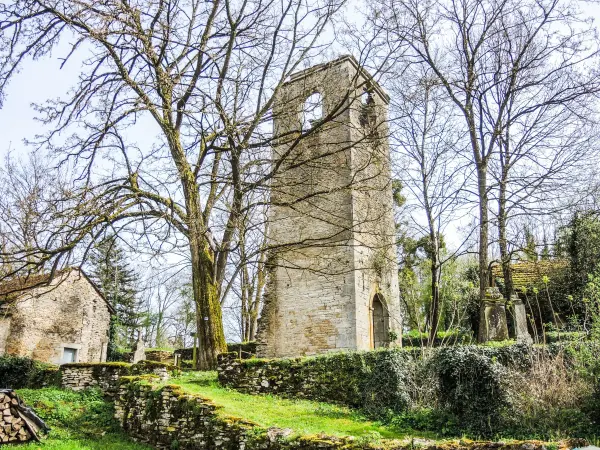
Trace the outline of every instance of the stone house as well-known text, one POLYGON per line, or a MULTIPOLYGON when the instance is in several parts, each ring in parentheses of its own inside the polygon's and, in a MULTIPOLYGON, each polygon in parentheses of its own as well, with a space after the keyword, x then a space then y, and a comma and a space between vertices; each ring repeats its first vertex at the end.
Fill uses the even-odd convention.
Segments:
POLYGON ((95 285, 84 272, 76 268, 70 268, 57 272, 51 280, 48 274, 34 275, 24 278, 20 278, 0 284, 0 354, 8 354, 28 357, 41 361, 56 364, 75 362, 106 362, 109 325, 111 315, 115 312, 95 285))
POLYGON ((388 95, 352 56, 343 56, 338 59, 297 72, 282 87, 273 106, 275 140, 272 151, 279 166, 272 179, 268 239, 272 249, 267 260, 269 270, 264 299, 265 303, 259 323, 257 338, 259 357, 291 357, 336 351, 365 350, 399 344, 402 331, 402 316, 399 297, 387 116, 388 95))

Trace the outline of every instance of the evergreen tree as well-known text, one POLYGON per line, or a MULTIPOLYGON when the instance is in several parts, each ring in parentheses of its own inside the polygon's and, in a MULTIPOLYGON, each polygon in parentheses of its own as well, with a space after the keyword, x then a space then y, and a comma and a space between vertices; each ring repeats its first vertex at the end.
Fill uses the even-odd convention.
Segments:
POLYGON ((546 261, 551 259, 551 253, 548 241, 545 233, 544 232, 543 241, 543 248, 540 257, 541 260, 546 261))
POLYGON ((535 240, 535 236, 529 227, 525 227, 524 231, 525 237, 525 245, 523 249, 523 252, 526 260, 534 262, 538 261, 537 245, 535 240))
POLYGON ((90 258, 92 266, 91 276, 116 312, 111 318, 109 336, 107 359, 111 361, 118 360, 119 348, 125 348, 130 349, 137 338, 136 331, 141 328, 142 315, 140 311, 140 302, 137 297, 138 292, 136 286, 139 276, 128 265, 124 251, 119 245, 114 235, 109 235, 97 244, 90 258))

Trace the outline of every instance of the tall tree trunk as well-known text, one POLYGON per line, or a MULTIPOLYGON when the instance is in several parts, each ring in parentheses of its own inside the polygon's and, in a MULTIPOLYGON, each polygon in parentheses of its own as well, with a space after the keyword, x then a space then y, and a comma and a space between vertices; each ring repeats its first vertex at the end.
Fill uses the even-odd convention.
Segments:
POLYGON ((218 287, 215 278, 215 264, 213 251, 210 247, 203 232, 197 190, 192 190, 187 197, 189 237, 192 268, 192 282, 196 311, 197 333, 199 344, 198 364, 200 369, 215 369, 217 362, 217 355, 227 351, 222 320, 222 312, 218 287))
POLYGON ((441 268, 439 263, 438 254, 435 249, 431 256, 431 297, 430 324, 429 345, 433 347, 439 326, 440 308, 440 292, 441 268))
POLYGON ((217 287, 214 282, 213 275, 213 260, 206 245, 202 248, 201 242, 193 246, 195 240, 191 239, 192 247, 192 280, 194 295, 196 302, 197 334, 199 341, 198 368, 205 370, 216 368, 217 355, 227 351, 222 321, 222 312, 217 287))
POLYGON ((484 313, 484 301, 486 290, 488 286, 488 204, 487 181, 487 167, 480 163, 478 169, 479 218, 479 276, 480 298, 480 320, 478 334, 478 342, 485 342, 486 337, 483 331, 486 328, 482 326, 482 321, 485 320, 484 313))
POLYGON ((507 231, 506 196, 506 180, 504 179, 505 173, 504 175, 505 170, 503 168, 503 178, 500 184, 498 206, 498 221, 499 243, 502 270, 504 281, 504 294, 506 299, 509 301, 514 289, 512 280, 511 265, 511 258, 508 249, 507 231))

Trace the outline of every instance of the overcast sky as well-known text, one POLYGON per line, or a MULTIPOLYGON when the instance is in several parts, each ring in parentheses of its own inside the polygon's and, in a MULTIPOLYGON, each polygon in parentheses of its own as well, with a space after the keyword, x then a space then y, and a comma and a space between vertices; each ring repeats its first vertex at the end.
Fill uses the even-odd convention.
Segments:
MULTIPOLYGON (((65 46, 56 50, 53 54, 37 61, 29 61, 24 65, 22 70, 14 79, 9 87, 8 95, 0 112, 0 155, 5 153, 10 149, 16 152, 24 150, 23 139, 31 138, 43 130, 42 125, 34 120, 35 114, 31 104, 35 102, 41 103, 46 99, 58 97, 67 92, 76 80, 81 61, 74 58, 64 68, 60 69, 61 59, 66 53, 65 46)), ((600 21, 600 4, 596 3, 586 2, 583 7, 585 13, 594 18, 597 25, 600 21)), ((141 141, 151 137, 146 134, 138 136, 141 141)))

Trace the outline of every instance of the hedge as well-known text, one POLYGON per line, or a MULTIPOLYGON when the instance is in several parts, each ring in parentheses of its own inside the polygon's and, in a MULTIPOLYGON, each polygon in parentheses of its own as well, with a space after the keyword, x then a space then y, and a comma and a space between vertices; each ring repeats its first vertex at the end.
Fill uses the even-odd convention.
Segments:
POLYGON ((54 365, 41 362, 24 357, 8 355, 4 355, 0 357, 0 388, 16 389, 29 388, 37 388, 49 386, 60 386, 60 374, 59 367, 54 365))
POLYGON ((409 354, 400 350, 386 349, 370 352, 341 352, 305 358, 285 359, 256 359, 240 360, 235 353, 219 355, 219 381, 224 385, 248 393, 271 393, 288 397, 307 398, 319 401, 335 402, 362 409, 372 416, 380 416, 404 410, 410 404, 405 382, 410 373, 409 354))

